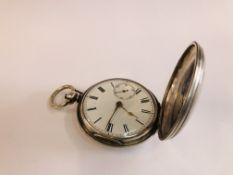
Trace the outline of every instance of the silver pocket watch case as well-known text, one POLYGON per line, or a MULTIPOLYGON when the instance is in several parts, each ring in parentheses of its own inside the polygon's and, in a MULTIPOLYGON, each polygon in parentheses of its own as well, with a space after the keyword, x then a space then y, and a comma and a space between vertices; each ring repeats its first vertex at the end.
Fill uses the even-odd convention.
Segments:
MULTIPOLYGON (((193 42, 185 51, 182 55, 176 66, 168 84, 165 93, 162 103, 160 104, 156 98, 151 91, 147 89, 142 85, 138 83, 131 80, 123 79, 112 79, 103 81, 92 86, 87 91, 83 93, 77 90, 71 85, 67 85, 63 86, 55 91, 52 95, 50 99, 51 104, 53 107, 60 108, 72 103, 76 102, 78 103, 77 114, 78 119, 82 127, 87 134, 99 142, 113 146, 127 146, 136 144, 141 142, 145 140, 158 131, 159 139, 164 140, 169 138, 173 138, 182 128, 187 121, 190 112, 196 100, 198 93, 199 88, 203 78, 204 70, 204 54, 202 49, 197 42, 193 42), (97 85, 106 81, 110 81, 117 80, 128 81, 143 88, 151 97, 151 101, 152 101, 156 108, 156 112, 154 114, 154 120, 141 132, 136 134, 132 137, 114 137, 108 134, 104 134, 99 131, 90 124, 90 122, 85 115, 83 104, 91 89, 97 85), (65 89, 69 89, 71 91, 65 95, 65 102, 61 104, 56 103, 55 100, 56 96, 65 89)), ((130 92, 126 99, 130 98, 133 94, 130 92)), ((133 86, 129 86, 129 89, 133 89, 133 86)), ((132 111, 127 113, 132 115, 132 111)), ((118 101, 117 104, 121 103, 121 101, 118 101)), ((120 96, 123 100, 125 98, 120 96)), ((122 90, 126 92, 128 90, 122 90)), ((120 86, 117 87, 120 89, 120 86)))

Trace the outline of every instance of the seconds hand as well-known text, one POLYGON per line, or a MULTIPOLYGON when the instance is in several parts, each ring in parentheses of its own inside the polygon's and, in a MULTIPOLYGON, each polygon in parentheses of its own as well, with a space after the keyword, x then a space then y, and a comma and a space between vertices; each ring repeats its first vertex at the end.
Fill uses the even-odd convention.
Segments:
POLYGON ((126 90, 118 91, 114 92, 117 93, 124 93, 129 91, 127 88, 126 90))

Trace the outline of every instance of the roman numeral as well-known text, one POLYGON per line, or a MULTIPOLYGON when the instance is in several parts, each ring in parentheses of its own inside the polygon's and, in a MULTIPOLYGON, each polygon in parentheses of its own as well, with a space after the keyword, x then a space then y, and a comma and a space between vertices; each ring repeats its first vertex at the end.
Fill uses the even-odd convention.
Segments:
POLYGON ((148 97, 143 98, 141 99, 141 103, 148 103, 150 101, 148 97))
POLYGON ((140 93, 141 91, 141 89, 137 89, 135 93, 136 93, 136 95, 140 93))
POLYGON ((137 119, 135 120, 142 125, 144 125, 144 123, 143 123, 137 119))
POLYGON ((106 129, 107 132, 112 132, 113 128, 113 124, 112 123, 108 123, 106 129))
POLYGON ((129 130, 127 124, 125 124, 123 125, 125 132, 129 132, 129 130))
POLYGON ((101 117, 98 118, 98 119, 94 121, 94 125, 95 124, 103 118, 101 117))
POLYGON ((98 91, 99 89, 103 94, 105 91, 105 89, 101 87, 98 87, 98 91))
POLYGON ((95 96, 89 96, 89 98, 96 100, 99 98, 95 96))
POLYGON ((95 110, 98 108, 94 107, 93 108, 89 108, 87 109, 88 111, 95 110))
POLYGON ((146 113, 151 113, 151 111, 143 109, 142 108, 141 112, 146 113))

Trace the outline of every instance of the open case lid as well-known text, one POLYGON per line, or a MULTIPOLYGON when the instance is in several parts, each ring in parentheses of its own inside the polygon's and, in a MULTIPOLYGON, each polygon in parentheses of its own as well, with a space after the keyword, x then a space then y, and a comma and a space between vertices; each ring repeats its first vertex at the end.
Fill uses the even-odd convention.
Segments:
POLYGON ((158 132, 160 140, 164 140, 165 139, 174 137, 181 129, 185 122, 187 121, 188 115, 192 107, 194 102, 197 95, 198 88, 201 83, 203 77, 204 67, 204 55, 202 50, 198 43, 193 42, 185 51, 181 57, 176 67, 168 84, 164 97, 161 107, 160 115, 159 120, 159 128, 158 132))

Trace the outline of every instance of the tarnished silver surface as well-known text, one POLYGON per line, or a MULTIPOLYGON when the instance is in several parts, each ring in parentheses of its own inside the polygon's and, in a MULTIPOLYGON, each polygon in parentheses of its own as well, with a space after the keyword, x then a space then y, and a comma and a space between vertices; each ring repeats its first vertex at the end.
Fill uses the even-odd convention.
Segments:
POLYGON ((161 140, 174 137, 181 129, 184 125, 189 115, 188 115, 194 103, 195 99, 197 95, 198 87, 202 81, 204 69, 204 55, 202 50, 198 43, 193 42, 186 50, 179 61, 176 67, 168 84, 164 97, 161 108, 159 123, 159 131, 158 133, 161 140))

